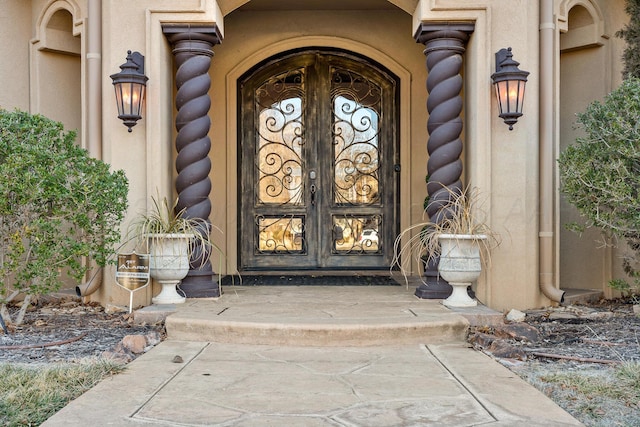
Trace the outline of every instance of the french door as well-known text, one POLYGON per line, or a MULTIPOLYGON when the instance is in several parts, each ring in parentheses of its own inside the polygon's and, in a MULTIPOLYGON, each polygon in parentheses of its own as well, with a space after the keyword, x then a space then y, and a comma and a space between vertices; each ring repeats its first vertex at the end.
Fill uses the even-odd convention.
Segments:
POLYGON ((251 71, 239 81, 239 169, 240 173, 239 256, 241 270, 290 270, 343 269, 360 270, 389 268, 393 253, 393 241, 398 230, 397 217, 398 202, 397 81, 393 76, 368 61, 345 53, 312 50, 279 57, 251 71))

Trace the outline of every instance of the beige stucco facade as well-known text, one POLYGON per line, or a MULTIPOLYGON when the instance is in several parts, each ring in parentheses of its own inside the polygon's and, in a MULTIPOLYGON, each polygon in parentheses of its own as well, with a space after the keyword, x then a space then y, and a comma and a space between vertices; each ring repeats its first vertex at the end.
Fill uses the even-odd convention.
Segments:
MULTIPOLYGON (((117 169, 124 169, 130 183, 128 223, 158 193, 175 197, 174 59, 162 24, 216 25, 224 40, 213 48, 210 95, 211 222, 221 230, 213 235, 226 256, 212 262, 215 273, 232 274, 238 269, 238 139, 238 79, 259 62, 289 50, 308 47, 333 47, 367 57, 394 73, 399 79, 398 123, 400 166, 398 219, 400 230, 422 220, 427 157, 427 100, 424 46, 414 39, 415 31, 424 23, 462 22, 475 24, 464 53, 464 124, 463 181, 485 193, 490 223, 502 237, 502 243, 492 254, 492 261, 475 287, 478 300, 497 310, 534 308, 552 303, 540 285, 563 289, 596 289, 610 295, 606 282, 620 275, 615 249, 599 249, 596 233, 577 236, 565 231, 562 224, 577 217, 560 195, 555 159, 562 148, 575 140, 574 116, 590 102, 601 98, 621 82, 623 41, 613 36, 627 22, 623 0, 346 0, 335 1, 233 0, 0 0, 0 37, 13 42, 0 45, 0 107, 42 113, 80 132, 78 143, 117 169), (119 71, 128 49, 145 55, 145 73, 149 77, 143 118, 130 134, 117 117, 110 75, 119 71), (511 132, 499 117, 490 75, 495 71, 494 53, 510 46, 521 68, 530 72, 523 115, 511 132)), ((103 303, 128 304, 129 293, 115 285, 113 268, 106 270, 101 288, 89 297, 103 303)), ((134 305, 148 305, 158 289, 152 287, 136 293, 134 305)))

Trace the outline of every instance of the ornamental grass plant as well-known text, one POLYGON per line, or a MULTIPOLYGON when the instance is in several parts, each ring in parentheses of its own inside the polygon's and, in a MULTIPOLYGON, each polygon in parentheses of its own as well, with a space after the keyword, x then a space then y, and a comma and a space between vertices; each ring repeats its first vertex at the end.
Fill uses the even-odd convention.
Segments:
MULTIPOLYGON (((446 234, 479 236, 477 241, 480 247, 481 258, 484 265, 488 265, 490 261, 490 251, 499 245, 501 241, 499 234, 488 224, 487 216, 484 206, 485 200, 481 195, 478 189, 467 187, 463 189, 444 187, 448 194, 448 199, 441 202, 434 217, 440 219, 435 221, 427 220, 410 226, 403 230, 397 237, 394 243, 394 257, 392 263, 392 268, 398 268, 405 278, 411 273, 406 267, 407 263, 413 260, 419 265, 437 261, 441 254, 440 236, 446 234)), ((425 208, 423 218, 428 216, 425 208)))
POLYGON ((222 254, 221 249, 212 241, 211 234, 214 227, 206 219, 187 217, 185 209, 179 210, 175 209, 179 200, 172 204, 164 197, 157 196, 151 198, 151 207, 148 212, 142 213, 131 223, 128 234, 135 242, 137 248, 143 248, 148 254, 150 245, 159 247, 168 234, 184 234, 184 238, 189 240, 189 255, 192 263, 201 267, 206 263, 213 248, 222 254))

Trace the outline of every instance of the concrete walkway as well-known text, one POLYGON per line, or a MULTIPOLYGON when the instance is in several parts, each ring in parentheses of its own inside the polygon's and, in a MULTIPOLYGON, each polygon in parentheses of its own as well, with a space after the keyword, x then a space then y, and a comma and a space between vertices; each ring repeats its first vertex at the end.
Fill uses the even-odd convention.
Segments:
POLYGON ((406 287, 231 287, 219 300, 191 300, 174 307, 148 307, 136 313, 136 321, 173 312, 167 319, 168 339, 128 365, 125 372, 102 382, 49 419, 43 426, 129 426, 149 424, 168 426, 356 426, 360 427, 393 426, 558 426, 582 425, 542 394, 492 359, 469 348, 464 340, 469 323, 491 323, 502 316, 483 307, 453 311, 442 306, 439 301, 418 300, 406 287))

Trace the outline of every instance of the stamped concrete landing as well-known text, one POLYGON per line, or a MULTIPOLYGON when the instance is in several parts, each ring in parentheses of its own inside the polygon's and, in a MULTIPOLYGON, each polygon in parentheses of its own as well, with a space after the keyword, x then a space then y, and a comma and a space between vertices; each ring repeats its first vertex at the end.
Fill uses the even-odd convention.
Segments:
POLYGON ((304 427, 327 426, 358 427, 418 426, 564 426, 580 424, 541 393, 490 358, 468 347, 463 338, 468 323, 494 319, 496 314, 481 307, 463 312, 451 312, 436 301, 418 301, 403 287, 348 288, 336 289, 287 287, 226 289, 224 296, 216 301, 190 300, 178 307, 157 307, 146 310, 145 315, 162 315, 163 310, 174 311, 167 319, 168 339, 128 365, 125 372, 102 382, 45 422, 43 426, 133 426, 146 424, 164 426, 269 426, 304 427))

